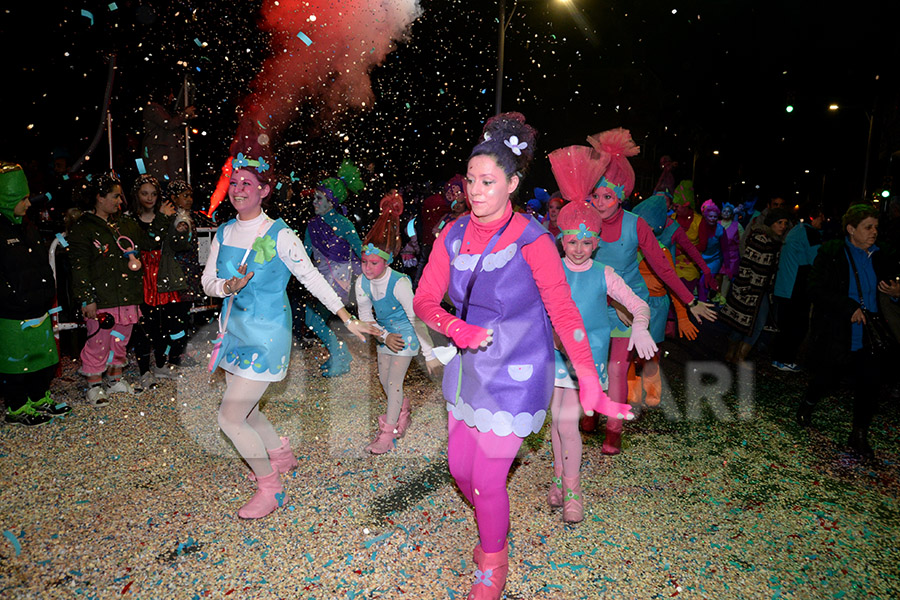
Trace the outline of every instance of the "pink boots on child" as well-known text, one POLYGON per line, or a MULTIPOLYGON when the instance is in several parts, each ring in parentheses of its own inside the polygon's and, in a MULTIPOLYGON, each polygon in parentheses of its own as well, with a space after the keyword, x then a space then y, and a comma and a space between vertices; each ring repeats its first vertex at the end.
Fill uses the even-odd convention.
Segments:
POLYGON ((393 449, 395 444, 396 439, 403 437, 411 421, 410 414, 410 403, 408 398, 404 398, 402 404, 397 424, 386 423, 387 415, 378 416, 379 432, 375 440, 366 446, 366 450, 373 454, 383 454, 393 449))
POLYGON ((502 596, 508 572, 508 545, 505 544, 501 551, 490 553, 484 553, 479 543, 473 553, 473 558, 477 568, 475 572, 475 581, 467 598, 469 600, 499 600, 502 596))
POLYGON ((549 490, 547 499, 550 506, 555 508, 563 506, 563 493, 562 468, 554 464, 554 476, 549 490))
POLYGON ((379 432, 375 440, 366 446, 366 450, 373 454, 383 454, 393 449, 395 440, 400 436, 399 431, 399 422, 391 424, 386 422, 386 415, 380 415, 378 418, 379 428, 379 432))
POLYGON ((571 478, 567 477, 562 478, 564 492, 563 505, 563 521, 570 523, 577 523, 582 521, 584 517, 582 494, 580 486, 579 476, 577 475, 571 478))
POLYGON ((298 466, 298 462, 292 451, 288 438, 280 437, 282 444, 279 448, 267 451, 273 471, 268 475, 258 478, 251 472, 248 478, 257 482, 257 493, 238 512, 238 517, 246 519, 257 519, 266 516, 284 504, 286 496, 279 478, 280 474, 289 472, 298 466))
POLYGON ((257 491, 248 503, 245 504, 238 512, 239 517, 245 519, 257 519, 266 516, 278 508, 283 506, 286 499, 286 496, 279 478, 280 475, 278 471, 274 471, 268 475, 257 478, 257 491))

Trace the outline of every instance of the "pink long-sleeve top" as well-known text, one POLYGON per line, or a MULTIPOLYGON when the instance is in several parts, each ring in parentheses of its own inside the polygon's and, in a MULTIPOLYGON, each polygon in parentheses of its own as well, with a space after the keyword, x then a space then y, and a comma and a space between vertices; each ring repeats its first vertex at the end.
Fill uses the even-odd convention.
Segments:
MULTIPOLYGON (((598 377, 587 336, 575 336, 575 330, 586 331, 581 315, 573 300, 555 244, 546 236, 541 236, 532 243, 521 247, 522 256, 530 267, 541 297, 554 329, 560 338, 578 377, 598 377)), ((413 306, 418 317, 432 329, 445 333, 448 326, 455 318, 439 305, 449 288, 451 259, 446 250, 445 239, 448 231, 445 227, 435 243, 414 297, 413 306)), ((482 224, 473 215, 465 232, 460 250, 461 254, 480 254, 485 248, 493 235, 503 226, 512 211, 512 205, 508 203, 502 218, 482 224)), ((515 241, 527 223, 525 215, 514 214, 510 225, 498 241, 494 249, 502 249, 515 241)))
MULTIPOLYGON (((652 230, 645 220, 639 216, 637 220, 637 230, 638 244, 646 260, 653 271, 680 300, 686 304, 690 304, 694 299, 693 295, 680 280, 670 262, 666 259, 652 230)), ((624 211, 619 209, 613 217, 602 221, 600 236, 605 243, 614 243, 620 239, 624 211)))
MULTIPOLYGON (((682 249, 708 279, 712 278, 711 272, 708 266, 702 257, 701 250, 691 242, 684 229, 679 226, 675 231, 672 238, 676 245, 682 249)), ((703 248, 704 252, 707 240, 703 240, 703 248)))

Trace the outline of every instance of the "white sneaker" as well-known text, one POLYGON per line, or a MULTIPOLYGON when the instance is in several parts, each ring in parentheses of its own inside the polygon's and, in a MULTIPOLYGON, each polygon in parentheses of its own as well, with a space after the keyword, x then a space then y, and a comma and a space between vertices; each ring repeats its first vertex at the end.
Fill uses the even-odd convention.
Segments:
POLYGON ((86 398, 93 406, 104 406, 109 404, 109 400, 103 387, 98 385, 99 386, 93 386, 88 389, 86 393, 86 398))
POLYGON ((151 366, 150 370, 156 378, 161 379, 175 380, 180 378, 180 375, 174 366, 168 365, 164 367, 151 366))
POLYGON ((111 385, 106 388, 106 394, 119 393, 134 394, 133 386, 123 379, 120 380, 111 385))

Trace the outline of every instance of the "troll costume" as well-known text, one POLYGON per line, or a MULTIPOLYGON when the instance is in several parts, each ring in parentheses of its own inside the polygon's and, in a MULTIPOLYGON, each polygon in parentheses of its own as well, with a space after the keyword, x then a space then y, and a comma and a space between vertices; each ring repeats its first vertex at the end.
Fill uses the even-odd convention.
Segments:
POLYGON ((442 230, 426 266, 414 299, 415 313, 432 328, 448 335, 459 349, 444 369, 443 390, 448 412, 448 467, 465 498, 474 505, 480 541, 473 554, 478 570, 468 599, 500 599, 509 566, 506 540, 510 525, 509 498, 506 486, 509 470, 524 437, 542 428, 554 384, 553 329, 558 333, 578 374, 581 387, 579 395, 585 409, 621 414, 622 405, 611 406, 602 392, 580 314, 575 306, 552 237, 533 218, 513 212, 508 186, 516 184, 531 161, 536 132, 524 123, 524 117, 517 113, 505 113, 488 119, 481 141, 475 146, 469 161, 469 196, 473 203, 473 215, 460 218, 442 230), (490 167, 491 171, 502 170, 500 187, 492 188, 478 169, 490 167), (446 292, 458 309, 455 317, 440 306, 446 292), (478 217, 482 205, 496 200, 498 211, 478 217))
MULTIPOLYGON (((589 258, 583 262, 575 262, 566 255, 563 259, 564 271, 575 303, 582 315, 596 370, 603 386, 607 385, 606 361, 609 353, 610 325, 608 312, 604 310, 608 296, 622 305, 633 315, 632 340, 641 354, 648 357, 657 351, 647 329, 650 318, 650 309, 610 267, 589 258)), ((551 506, 563 506, 563 521, 578 522, 583 519, 583 501, 580 487, 581 441, 578 424, 581 413, 577 392, 577 375, 558 349, 555 349, 555 385, 551 406, 552 415, 551 434, 554 459, 554 476, 548 499, 551 506)), ((585 201, 577 200, 569 203, 560 210, 558 221, 561 231, 560 237, 564 248, 587 241, 596 248, 601 222, 600 214, 585 201)))
MULTIPOLYGON (((645 220, 621 208, 621 202, 629 196, 634 186, 634 172, 627 158, 640 152, 626 129, 616 128, 587 138, 595 151, 603 168, 602 175, 594 186, 591 203, 603 213, 600 199, 612 194, 618 201, 613 213, 603 219, 598 249, 594 258, 614 269, 644 302, 649 301, 649 294, 638 265, 638 251, 642 252, 651 269, 685 304, 693 302, 693 296, 679 280, 659 246, 659 242, 645 220)), ((609 306, 609 314, 612 325, 609 366, 609 395, 612 402, 625 402, 627 398, 627 375, 632 355, 628 348, 629 328, 609 306)), ((608 454, 620 453, 623 424, 621 419, 607 419, 606 438, 601 450, 608 454)), ((587 431, 593 431, 597 422, 596 418, 584 418, 581 427, 587 431)))
MULTIPOLYGON (((316 189, 316 194, 320 199, 324 197, 327 202, 325 211, 311 220, 307 227, 304 242, 307 252, 320 272, 345 304, 349 301, 349 294, 353 276, 360 273, 360 257, 362 253, 362 243, 354 226, 346 216, 347 209, 344 204, 350 192, 356 193, 365 187, 358 170, 349 160, 344 160, 338 171, 338 176, 322 181, 316 189)), ((326 323, 331 313, 319 302, 309 302, 306 307, 306 323, 324 343, 330 354, 329 358, 321 367, 325 377, 336 377, 348 372, 352 356, 326 323)))

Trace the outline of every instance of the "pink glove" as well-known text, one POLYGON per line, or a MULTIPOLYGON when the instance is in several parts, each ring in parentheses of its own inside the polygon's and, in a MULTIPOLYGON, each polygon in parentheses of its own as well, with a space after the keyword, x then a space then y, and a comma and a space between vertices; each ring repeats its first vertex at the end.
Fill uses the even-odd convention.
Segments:
POLYGON ((635 349, 639 357, 645 360, 649 360, 654 356, 658 349, 648 330, 644 328, 637 328, 633 327, 631 335, 629 340, 628 351, 635 349))
POLYGON ((493 330, 471 325, 460 319, 456 319, 448 325, 446 333, 459 348, 468 349, 475 349, 481 346, 486 347, 492 340, 493 330))
POLYGON ((592 377, 579 377, 579 400, 586 415, 592 416, 595 411, 611 418, 625 419, 630 420, 634 418, 630 405, 612 402, 602 389, 600 384, 599 377, 594 376, 592 377))

